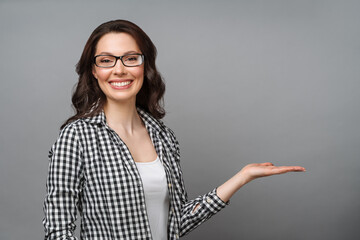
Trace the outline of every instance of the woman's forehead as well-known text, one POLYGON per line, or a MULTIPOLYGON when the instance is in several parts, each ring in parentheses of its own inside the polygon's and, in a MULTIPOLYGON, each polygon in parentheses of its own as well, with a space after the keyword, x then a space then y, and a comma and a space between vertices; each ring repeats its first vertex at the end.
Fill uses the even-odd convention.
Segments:
POLYGON ((131 52, 135 52, 139 53, 141 51, 140 50, 135 40, 130 34, 126 33, 108 33, 103 36, 100 39, 97 44, 96 49, 96 54, 107 53, 122 55, 131 52))

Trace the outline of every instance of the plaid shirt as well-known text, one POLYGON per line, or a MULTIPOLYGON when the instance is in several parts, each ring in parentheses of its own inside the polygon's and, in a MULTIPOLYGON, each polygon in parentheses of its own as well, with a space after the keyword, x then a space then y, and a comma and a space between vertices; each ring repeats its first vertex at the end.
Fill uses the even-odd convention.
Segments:
MULTIPOLYGON (((144 192, 141 178, 133 159, 127 147, 115 132, 106 123, 105 115, 103 112, 93 117, 80 119, 69 124, 62 130, 58 139, 52 147, 49 153, 50 161, 47 182, 47 193, 44 204, 45 217, 43 221, 45 229, 45 239, 75 240, 73 233, 78 210, 81 215, 81 239, 85 240, 146 239, 152 239, 146 209, 144 192)), ((147 113, 138 108, 139 114, 143 121, 165 170, 168 186, 169 194, 168 239, 177 239, 181 236, 187 234, 227 205, 216 194, 216 189, 204 195, 188 201, 179 162, 180 157, 178 143, 172 131, 147 113), (194 211, 196 205, 200 206, 194 211)))

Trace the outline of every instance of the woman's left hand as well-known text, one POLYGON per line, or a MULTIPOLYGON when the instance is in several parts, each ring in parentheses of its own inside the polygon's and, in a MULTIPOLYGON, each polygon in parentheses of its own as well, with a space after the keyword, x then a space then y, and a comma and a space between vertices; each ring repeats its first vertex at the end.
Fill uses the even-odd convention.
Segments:
POLYGON ((273 175, 282 174, 289 172, 302 172, 306 171, 304 167, 298 166, 275 166, 271 163, 270 162, 266 162, 264 163, 254 163, 246 165, 238 174, 242 176, 246 183, 251 181, 257 178, 269 176, 273 175))
POLYGON ((217 188, 217 195, 226 203, 236 191, 249 182, 257 178, 286 173, 289 172, 302 172, 306 171, 304 167, 298 166, 275 166, 269 162, 263 163, 255 163, 249 164, 244 167, 235 175, 223 184, 217 188))

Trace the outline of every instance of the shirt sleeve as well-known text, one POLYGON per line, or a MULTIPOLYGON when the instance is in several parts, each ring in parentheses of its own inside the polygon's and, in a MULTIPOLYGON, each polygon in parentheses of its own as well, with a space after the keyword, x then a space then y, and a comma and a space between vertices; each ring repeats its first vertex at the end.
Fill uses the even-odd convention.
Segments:
POLYGON ((215 214, 225 207, 228 203, 223 202, 216 194, 216 188, 206 194, 189 201, 186 201, 183 205, 181 213, 181 225, 180 236, 186 235, 188 233, 210 218, 215 214))
POLYGON ((75 222, 77 218, 77 207, 79 203, 79 194, 81 191, 83 166, 82 161, 82 152, 78 135, 77 137, 75 126, 69 125, 62 130, 58 139, 52 147, 49 153, 50 160, 47 180, 46 185, 47 192, 44 203, 44 212, 45 216, 43 220, 43 224, 45 229, 45 240, 78 240, 73 234, 75 227, 75 222))
POLYGON ((175 171, 178 179, 179 179, 180 188, 182 193, 181 196, 182 207, 181 208, 180 231, 180 236, 184 236, 217 213, 227 205, 229 204, 229 201, 225 203, 222 199, 219 198, 216 191, 217 187, 208 193, 197 197, 197 198, 190 200, 188 198, 184 183, 183 176, 180 164, 180 155, 179 144, 172 130, 168 129, 171 135, 173 142, 173 152, 177 166, 175 171))

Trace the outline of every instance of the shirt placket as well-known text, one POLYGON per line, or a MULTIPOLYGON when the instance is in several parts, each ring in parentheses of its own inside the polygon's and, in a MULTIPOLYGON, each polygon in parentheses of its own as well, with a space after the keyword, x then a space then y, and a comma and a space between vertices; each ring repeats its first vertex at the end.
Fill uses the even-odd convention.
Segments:
POLYGON ((169 239, 173 239, 173 235, 177 240, 179 237, 178 232, 178 228, 176 222, 176 214, 175 209, 173 203, 175 199, 174 198, 173 185, 171 175, 172 177, 171 170, 171 169, 169 165, 168 158, 169 158, 166 153, 166 150, 158 134, 154 134, 150 130, 150 135, 151 139, 154 144, 157 153, 158 153, 161 163, 163 164, 166 176, 169 195, 169 210, 168 223, 168 229, 169 239), (173 227, 169 228, 171 226, 173 227))
POLYGON ((116 140, 117 144, 122 148, 126 149, 126 153, 128 154, 128 158, 123 158, 124 161, 123 161, 127 169, 130 169, 131 175, 135 181, 136 183, 137 191, 140 197, 141 215, 143 216, 146 228, 145 231, 146 231, 147 239, 152 239, 151 228, 150 229, 149 219, 147 213, 147 211, 145 199, 145 195, 142 180, 140 174, 133 158, 129 149, 126 144, 122 141, 118 134, 113 130, 110 127, 106 126, 108 130, 109 130, 116 140))

